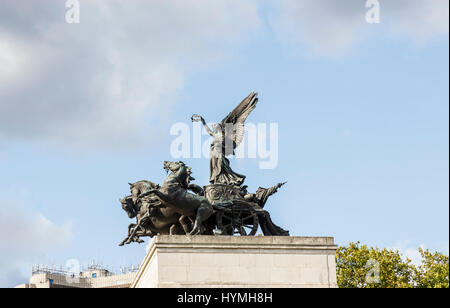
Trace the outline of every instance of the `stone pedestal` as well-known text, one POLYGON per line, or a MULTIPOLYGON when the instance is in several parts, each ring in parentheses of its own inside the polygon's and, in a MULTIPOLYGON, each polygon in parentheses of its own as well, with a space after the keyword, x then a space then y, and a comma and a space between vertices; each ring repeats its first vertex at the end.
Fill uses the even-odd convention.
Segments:
POLYGON ((186 287, 256 287, 260 288, 281 287, 337 287, 335 258, 336 246, 332 237, 269 237, 258 236, 254 237, 230 236, 174 236, 163 235, 153 238, 148 248, 147 253, 131 286, 133 288, 186 287))

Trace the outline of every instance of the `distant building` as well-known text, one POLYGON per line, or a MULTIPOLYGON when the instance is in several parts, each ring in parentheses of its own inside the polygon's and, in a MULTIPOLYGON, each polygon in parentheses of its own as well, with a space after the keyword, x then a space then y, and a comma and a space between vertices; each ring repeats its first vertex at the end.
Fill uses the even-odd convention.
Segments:
POLYGON ((17 288, 128 288, 132 282, 136 274, 136 272, 134 268, 123 274, 115 274, 97 265, 92 265, 85 271, 79 273, 79 274, 46 268, 38 267, 33 267, 32 276, 27 284, 22 284, 15 287, 17 288))

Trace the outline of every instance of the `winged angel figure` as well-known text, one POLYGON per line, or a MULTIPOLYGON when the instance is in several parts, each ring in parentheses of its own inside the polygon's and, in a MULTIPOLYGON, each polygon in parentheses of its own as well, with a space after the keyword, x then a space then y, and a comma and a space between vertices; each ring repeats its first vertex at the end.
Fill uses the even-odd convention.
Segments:
POLYGON ((234 155, 236 147, 240 145, 244 137, 245 131, 244 124, 248 116, 255 108, 258 101, 257 93, 251 92, 232 112, 219 123, 213 124, 211 130, 202 116, 196 115, 191 116, 192 121, 201 121, 206 130, 213 138, 211 145, 210 158, 210 184, 224 184, 237 186, 241 186, 245 180, 245 176, 234 172, 230 167, 230 161, 225 156, 234 155))

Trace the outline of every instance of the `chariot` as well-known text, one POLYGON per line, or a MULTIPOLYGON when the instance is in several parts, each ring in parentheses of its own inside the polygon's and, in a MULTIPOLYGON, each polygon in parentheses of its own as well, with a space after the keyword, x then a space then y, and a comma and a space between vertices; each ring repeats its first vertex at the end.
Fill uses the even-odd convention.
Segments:
POLYGON ((247 201, 240 193, 237 187, 224 184, 212 184, 204 187, 204 193, 206 198, 212 205, 215 211, 213 217, 216 227, 215 232, 222 235, 230 235, 239 234, 243 236, 254 236, 258 230, 259 224, 259 214, 263 214, 264 211, 255 203, 247 201))

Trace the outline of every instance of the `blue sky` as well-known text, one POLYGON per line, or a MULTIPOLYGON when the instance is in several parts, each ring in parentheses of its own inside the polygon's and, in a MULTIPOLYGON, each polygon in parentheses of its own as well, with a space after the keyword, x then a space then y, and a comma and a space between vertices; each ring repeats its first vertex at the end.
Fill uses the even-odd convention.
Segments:
MULTIPOLYGON (((285 180, 290 181, 266 205, 275 222, 297 236, 333 236, 338 244, 360 241, 373 246, 398 248, 406 254, 420 246, 448 253, 449 205, 449 98, 448 1, 380 1, 380 24, 366 24, 364 1, 342 1, 339 6, 331 0, 315 1, 178 1, 130 2, 120 1, 92 2, 80 1, 81 24, 66 24, 64 1, 43 1, 39 3, 1 0, 0 5, 0 63, 6 63, 0 71, 0 218, 1 223, 0 286, 12 286, 29 278, 31 264, 64 264, 73 257, 85 265, 94 259, 115 269, 122 265, 139 264, 145 253, 145 245, 116 246, 124 238, 129 221, 117 200, 128 193, 128 182, 144 179, 163 182, 162 160, 170 160, 170 126, 177 122, 188 123, 192 113, 200 113, 210 122, 219 121, 252 90, 259 92, 259 104, 248 120, 255 123, 279 123, 279 164, 274 170, 260 170, 257 159, 231 159, 232 169, 246 175, 250 191, 285 180)), ((184 159, 193 169, 197 185, 207 185, 209 175, 209 159, 184 159)))

